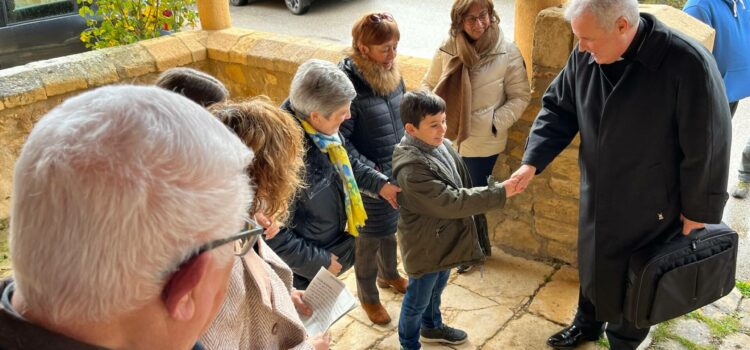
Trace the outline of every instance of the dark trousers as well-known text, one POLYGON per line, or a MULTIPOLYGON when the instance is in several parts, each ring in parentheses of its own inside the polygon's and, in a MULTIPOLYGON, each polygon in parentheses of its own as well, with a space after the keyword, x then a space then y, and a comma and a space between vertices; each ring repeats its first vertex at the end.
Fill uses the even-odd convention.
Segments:
POLYGON ((495 155, 487 157, 461 157, 467 167, 474 187, 483 186, 487 186, 487 177, 492 174, 492 171, 499 155, 495 155))
POLYGON ((401 348, 405 350, 417 350, 422 347, 419 341, 421 328, 431 329, 443 327, 442 317, 440 312, 441 294, 446 286, 450 273, 450 269, 437 272, 425 274, 418 278, 409 277, 409 282, 406 293, 403 298, 402 305, 398 327, 398 332, 401 348))
POLYGON ((397 268, 397 242, 395 234, 391 234, 383 237, 372 237, 360 236, 355 239, 355 273, 359 298, 362 303, 371 304, 379 303, 379 293, 376 283, 377 277, 387 280, 392 280, 400 277, 397 268))
POLYGON ((608 322, 605 329, 605 323, 595 319, 595 306, 579 291, 579 299, 577 311, 573 324, 581 328, 588 333, 601 333, 603 328, 606 333, 610 346, 610 350, 635 350, 639 345, 647 336, 649 332, 649 328, 641 329, 636 328, 634 325, 623 318, 618 323, 608 322))

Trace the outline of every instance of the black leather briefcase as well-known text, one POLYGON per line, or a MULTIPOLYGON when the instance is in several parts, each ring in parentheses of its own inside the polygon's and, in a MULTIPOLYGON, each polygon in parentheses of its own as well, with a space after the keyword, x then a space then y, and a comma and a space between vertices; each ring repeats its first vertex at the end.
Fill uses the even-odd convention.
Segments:
POLYGON ((644 328, 688 313, 713 302, 730 293, 734 289, 738 243, 738 234, 722 222, 721 224, 707 225, 705 229, 695 230, 688 237, 678 233, 676 238, 666 243, 647 247, 637 252, 630 258, 624 310, 625 318, 639 328, 644 328))

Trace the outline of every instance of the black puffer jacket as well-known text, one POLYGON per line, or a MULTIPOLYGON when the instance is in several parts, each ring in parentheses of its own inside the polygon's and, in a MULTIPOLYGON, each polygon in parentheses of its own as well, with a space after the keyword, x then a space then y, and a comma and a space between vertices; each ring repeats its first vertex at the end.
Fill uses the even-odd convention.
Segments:
MULTIPOLYGON (((347 220, 344 201, 345 197, 342 181, 327 155, 319 150, 310 137, 306 135, 305 140, 306 153, 304 159, 306 188, 297 194, 291 205, 291 216, 289 224, 281 229, 273 239, 267 240, 267 244, 289 265, 295 274, 294 281, 295 288, 304 289, 321 267, 328 268, 330 264, 330 253, 336 255, 342 267, 342 273, 350 268, 354 263, 354 237, 345 232, 347 220)), ((358 183, 361 179, 375 176, 375 172, 350 156, 351 165, 358 183)), ((294 115, 288 100, 283 103, 281 108, 294 115)))
POLYGON ((392 176, 392 155, 395 145, 399 143, 404 134, 404 129, 399 113, 401 99, 405 91, 403 80, 399 86, 387 96, 378 96, 362 75, 351 57, 347 57, 339 63, 339 67, 345 72, 355 87, 357 95, 351 106, 352 117, 341 125, 341 133, 346 139, 346 147, 351 158, 357 158, 366 166, 376 171, 380 176, 373 177, 366 183, 357 182, 363 194, 363 201, 368 217, 365 226, 359 233, 364 236, 378 237, 395 234, 398 218, 398 210, 392 208, 390 204, 377 194, 386 182, 396 183, 392 176))

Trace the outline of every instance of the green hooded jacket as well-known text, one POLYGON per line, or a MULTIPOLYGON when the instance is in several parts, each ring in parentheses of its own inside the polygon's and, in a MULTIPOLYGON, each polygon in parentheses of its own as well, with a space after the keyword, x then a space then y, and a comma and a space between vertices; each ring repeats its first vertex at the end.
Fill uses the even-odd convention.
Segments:
POLYGON ((448 140, 443 142, 454 163, 462 182, 456 184, 451 170, 442 163, 434 152, 426 151, 403 140, 395 147, 393 155, 393 174, 402 191, 398 194, 398 202, 400 209, 400 217, 398 223, 398 236, 402 259, 406 273, 412 277, 419 277, 424 274, 445 270, 463 264, 472 264, 483 261, 490 251, 486 220, 482 214, 492 209, 503 207, 506 200, 505 189, 501 186, 465 188, 463 184, 472 185, 467 168, 448 140))

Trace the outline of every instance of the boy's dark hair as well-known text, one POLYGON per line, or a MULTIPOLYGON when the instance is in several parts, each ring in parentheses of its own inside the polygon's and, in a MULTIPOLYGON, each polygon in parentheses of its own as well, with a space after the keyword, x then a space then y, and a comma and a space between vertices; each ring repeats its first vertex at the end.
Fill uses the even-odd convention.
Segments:
POLYGON ((224 101, 228 98, 229 94, 227 89, 219 80, 208 74, 191 68, 181 67, 175 67, 167 70, 160 75, 156 82, 156 86, 178 93, 205 107, 224 101))
POLYGON ((422 119, 429 115, 433 115, 446 111, 446 106, 444 100, 435 94, 427 90, 418 90, 405 93, 401 100, 400 111, 400 117, 404 125, 411 123, 414 127, 418 128, 422 119))

